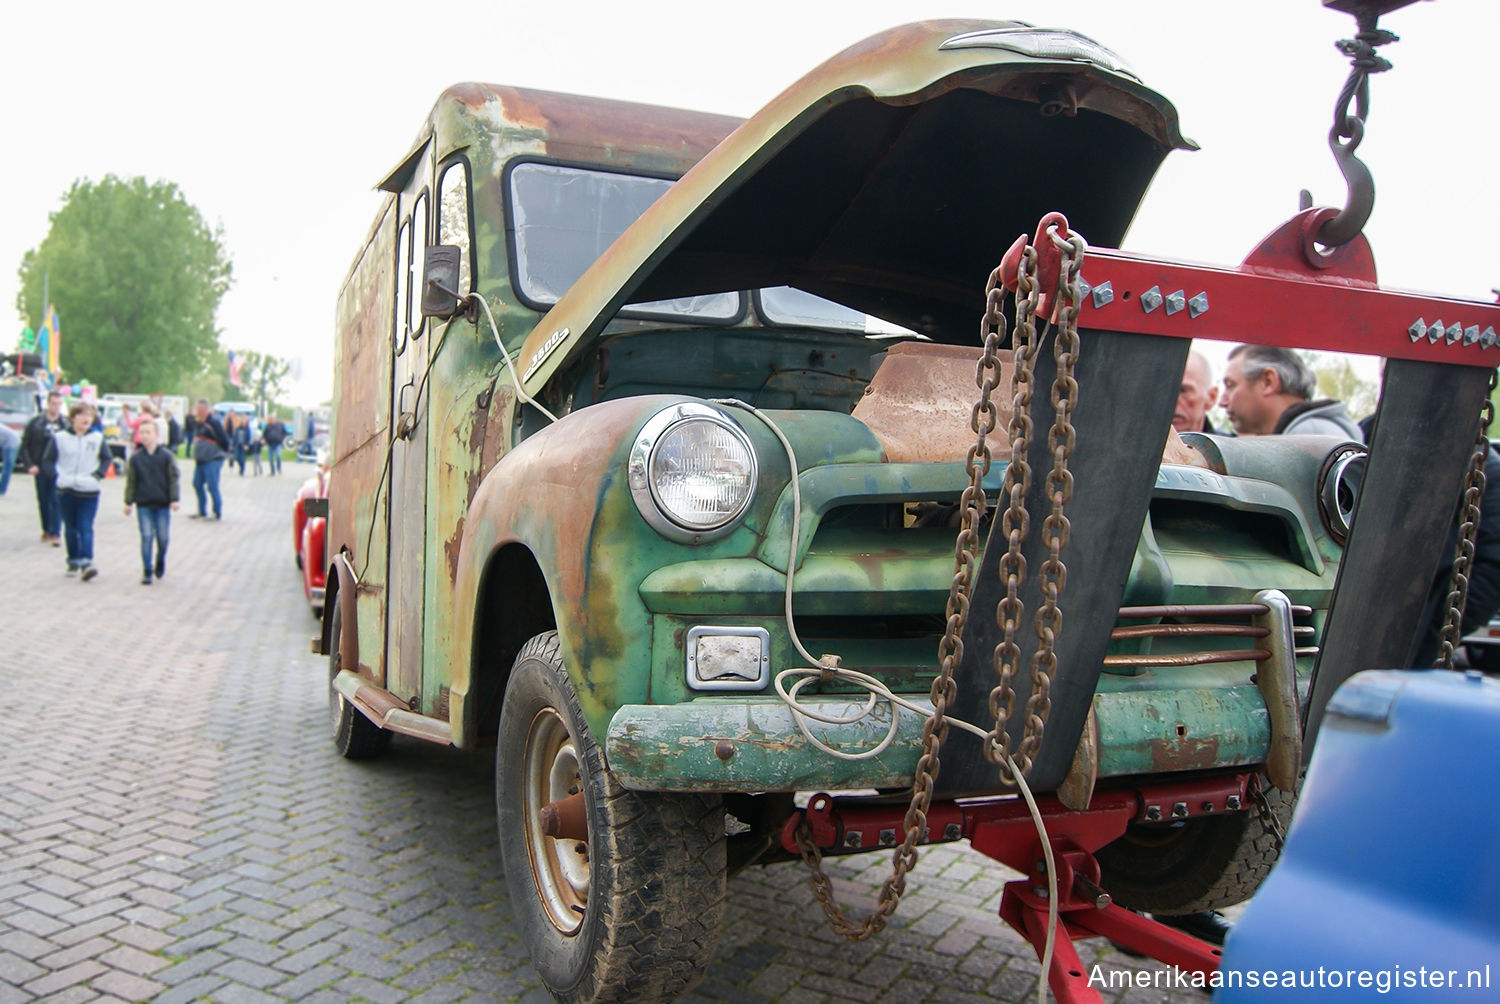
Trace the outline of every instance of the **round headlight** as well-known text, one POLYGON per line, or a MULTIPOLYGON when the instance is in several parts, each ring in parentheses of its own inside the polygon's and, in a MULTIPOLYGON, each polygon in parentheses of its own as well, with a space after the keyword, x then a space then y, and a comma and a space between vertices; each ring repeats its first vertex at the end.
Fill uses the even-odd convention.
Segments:
POLYGON ((728 528, 743 512, 755 490, 757 473, 756 455, 744 431, 725 414, 704 404, 675 405, 652 417, 641 430, 632 449, 629 462, 629 483, 641 514, 657 530, 676 539, 698 538, 728 528))
POLYGON ((1325 459, 1320 472, 1319 495, 1319 509, 1325 525, 1335 541, 1342 546, 1347 540, 1367 461, 1367 448, 1351 443, 1346 443, 1334 449, 1325 459))

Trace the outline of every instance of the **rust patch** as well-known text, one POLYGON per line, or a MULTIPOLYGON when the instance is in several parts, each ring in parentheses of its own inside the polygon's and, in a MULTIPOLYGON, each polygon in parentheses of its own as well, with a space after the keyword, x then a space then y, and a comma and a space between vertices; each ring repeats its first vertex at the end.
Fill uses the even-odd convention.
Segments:
POLYGON ((1170 772, 1210 768, 1218 764, 1219 741, 1217 736, 1198 738, 1184 736, 1175 740, 1154 739, 1149 742, 1150 758, 1153 771, 1170 772))
MULTIPOLYGON (((972 427, 972 411, 979 393, 975 375, 983 351, 977 347, 918 342, 892 344, 852 414, 876 435, 891 462, 964 462, 976 439, 972 427)), ((1009 460, 1010 452, 1007 430, 1012 410, 1010 388, 1014 370, 1013 353, 1001 349, 999 382, 992 397, 997 413, 996 428, 986 437, 993 460, 1009 460)), ((1169 426, 1162 457, 1164 463, 1210 468, 1207 458, 1186 444, 1169 426)))
MULTIPOLYGON (((963 462, 976 439, 971 426, 971 414, 979 392, 974 377, 981 350, 967 346, 952 346, 933 343, 910 342, 892 344, 852 414, 869 428, 882 445, 890 462, 963 462)), ((995 460, 1008 459, 1011 451, 1005 431, 1011 414, 1009 387, 1014 369, 1012 352, 1002 349, 999 391, 992 398, 999 412, 995 430, 986 438, 995 460)))

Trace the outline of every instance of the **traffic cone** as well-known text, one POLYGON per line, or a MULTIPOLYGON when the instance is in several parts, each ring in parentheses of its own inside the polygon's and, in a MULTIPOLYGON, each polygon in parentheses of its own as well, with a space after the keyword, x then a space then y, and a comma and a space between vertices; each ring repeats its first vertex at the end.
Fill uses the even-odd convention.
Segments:
POLYGON ((106 480, 113 479, 117 477, 115 461, 111 461, 108 466, 105 477, 106 480))

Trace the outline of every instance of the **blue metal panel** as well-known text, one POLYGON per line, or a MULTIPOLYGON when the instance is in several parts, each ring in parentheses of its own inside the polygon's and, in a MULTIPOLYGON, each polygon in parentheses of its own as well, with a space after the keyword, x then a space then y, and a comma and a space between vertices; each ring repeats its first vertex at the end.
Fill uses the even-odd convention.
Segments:
POLYGON ((1492 1000, 1500 996, 1500 858, 1496 851, 1500 806, 1491 782, 1500 754, 1500 683, 1476 672, 1365 671, 1348 680, 1333 696, 1281 861, 1255 896, 1228 940, 1221 970, 1225 986, 1213 999, 1226 1002, 1262 1000, 1270 976, 1276 1000, 1433 1000, 1457 991, 1456 1000, 1492 1000))

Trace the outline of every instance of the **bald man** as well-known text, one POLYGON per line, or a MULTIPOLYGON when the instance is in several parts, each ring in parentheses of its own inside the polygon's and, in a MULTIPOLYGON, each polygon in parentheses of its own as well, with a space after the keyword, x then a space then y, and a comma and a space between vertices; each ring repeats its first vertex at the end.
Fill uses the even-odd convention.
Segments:
POLYGON ((1218 402, 1219 388, 1215 380, 1208 360, 1199 352, 1191 351, 1188 357, 1172 419, 1172 427, 1179 433, 1186 432, 1219 433, 1208 420, 1207 413, 1218 402))

